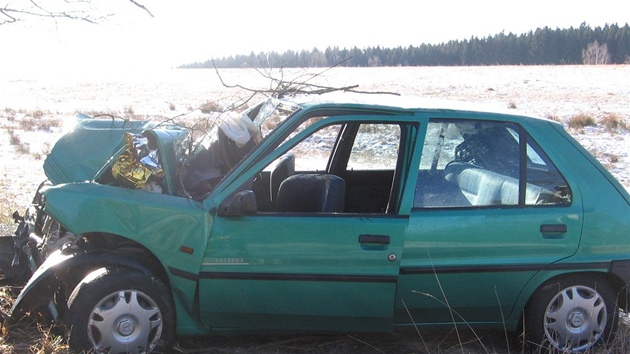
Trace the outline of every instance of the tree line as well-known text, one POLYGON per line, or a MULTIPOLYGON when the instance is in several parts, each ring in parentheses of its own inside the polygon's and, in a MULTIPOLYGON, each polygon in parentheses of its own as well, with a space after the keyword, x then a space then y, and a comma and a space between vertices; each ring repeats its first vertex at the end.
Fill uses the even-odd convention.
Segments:
POLYGON ((383 48, 379 46, 362 49, 356 47, 350 48, 329 47, 322 51, 318 49, 296 51, 251 53, 247 55, 235 55, 182 65, 181 68, 211 68, 278 67, 291 68, 344 66, 349 67, 408 66, 462 66, 495 65, 545 65, 608 64, 630 64, 630 27, 627 23, 622 26, 615 24, 592 28, 583 22, 580 27, 564 29, 544 27, 520 35, 500 33, 495 35, 481 38, 475 37, 465 40, 455 40, 439 44, 422 44, 418 46, 383 48))

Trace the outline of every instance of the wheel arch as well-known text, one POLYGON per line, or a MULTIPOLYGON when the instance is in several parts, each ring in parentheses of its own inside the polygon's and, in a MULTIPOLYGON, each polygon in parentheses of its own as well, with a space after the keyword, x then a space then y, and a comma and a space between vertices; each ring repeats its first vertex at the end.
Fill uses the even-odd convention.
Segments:
MULTIPOLYGON (((53 253, 40 267, 33 275, 15 300, 11 310, 11 317, 18 320, 27 312, 36 311, 44 306, 59 292, 67 298, 77 285, 91 272, 100 268, 123 268, 130 269, 154 276, 159 280, 170 290, 171 285, 165 269, 156 257, 146 248, 134 241, 120 236, 110 234, 106 235, 98 234, 104 237, 108 242, 95 242, 97 246, 84 251, 69 248, 53 253), (105 247, 104 243, 110 245, 105 247)), ((58 310, 62 313, 66 309, 57 301, 58 310)), ((97 235, 86 233, 85 237, 88 241, 97 235)))
MULTIPOLYGON (((575 277, 579 276, 600 278, 610 286, 617 296, 617 300, 619 307, 628 310, 628 287, 624 280, 612 272, 598 271, 581 271, 577 271, 560 273, 552 276, 540 282, 529 295, 525 304, 524 309, 530 306, 532 299, 539 290, 544 287, 559 281, 561 279, 567 277, 575 277)), ((521 312, 521 318, 522 316, 522 310, 521 312)))
MULTIPOLYGON (((533 346, 529 349, 556 351, 563 352, 576 350, 577 352, 588 351, 594 346, 606 343, 614 337, 618 327, 618 319, 617 315, 609 316, 618 313, 620 295, 626 292, 624 283, 614 274, 606 271, 584 270, 576 270, 555 275, 542 282, 530 295, 525 305, 522 309, 517 330, 518 340, 527 347, 533 346), (599 298, 604 300, 603 304, 608 310, 609 317, 592 316, 592 320, 586 320, 588 316, 580 317, 580 322, 576 324, 560 321, 563 325, 550 327, 550 333, 565 339, 573 337, 570 341, 560 340, 557 344, 550 340, 546 325, 542 325, 545 307, 557 296, 564 292, 569 287, 573 289, 575 285, 591 289, 598 293, 599 298), (582 319, 586 322, 605 321, 605 325, 592 323, 583 329, 582 319), (594 336, 593 328, 601 329, 598 333, 602 337, 594 336), (559 347, 555 345, 568 345, 572 348, 559 347), (590 333, 587 342, 585 335, 590 333)), ((567 316, 574 311, 558 310, 557 314, 569 317, 567 316)), ((581 308, 581 305, 569 305, 573 301, 568 301, 566 306, 577 306, 581 308)), ((580 315, 576 311, 576 316, 580 315)))
POLYGON ((69 269, 70 272, 77 272, 81 279, 93 270, 103 267, 118 267, 134 269, 154 276, 160 280, 167 288, 171 288, 170 281, 165 267, 156 255, 147 248, 135 240, 119 235, 108 233, 88 233, 83 235, 86 240, 90 245, 90 250, 86 254, 87 257, 82 261, 90 269, 69 269))
POLYGON ((628 291, 627 286, 624 281, 614 274, 609 272, 589 270, 577 270, 575 271, 558 273, 550 276, 532 285, 527 292, 527 298, 523 301, 523 305, 519 307, 519 311, 518 322, 516 332, 521 334, 523 329, 522 327, 526 310, 530 307, 537 293, 543 288, 557 282, 566 277, 576 277, 580 276, 587 277, 594 277, 602 279, 604 281, 610 286, 617 296, 617 301, 621 308, 628 308, 628 291), (624 304, 626 307, 620 305, 624 304))

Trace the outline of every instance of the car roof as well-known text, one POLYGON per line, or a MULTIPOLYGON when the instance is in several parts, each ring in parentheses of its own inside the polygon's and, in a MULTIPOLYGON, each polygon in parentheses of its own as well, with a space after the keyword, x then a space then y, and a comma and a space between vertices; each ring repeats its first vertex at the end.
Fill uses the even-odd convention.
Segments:
POLYGON ((407 96, 392 94, 374 94, 347 92, 334 92, 320 95, 306 95, 284 98, 281 100, 292 105, 296 105, 309 110, 330 108, 367 109, 383 111, 433 112, 438 112, 451 111, 499 114, 532 118, 546 120, 545 118, 539 117, 514 109, 510 109, 494 104, 427 98, 412 96, 407 96))

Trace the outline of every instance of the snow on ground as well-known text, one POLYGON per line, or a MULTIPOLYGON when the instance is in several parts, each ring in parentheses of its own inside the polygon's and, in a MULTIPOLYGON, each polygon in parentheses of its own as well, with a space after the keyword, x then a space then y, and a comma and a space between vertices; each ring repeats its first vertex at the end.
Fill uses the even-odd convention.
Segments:
MULTIPOLYGON (((359 85, 358 90, 395 92, 405 95, 489 104, 505 109, 515 109, 529 114, 557 120, 566 124, 570 118, 580 114, 592 116, 599 125, 570 132, 609 169, 626 188, 630 188, 630 134, 625 129, 609 133, 600 123, 607 115, 614 114, 630 126, 630 65, 619 66, 506 66, 470 67, 337 68, 326 71, 317 69, 276 71, 271 73, 272 77, 336 87, 359 85)), ((62 125, 26 132, 17 124, 22 120, 42 114, 41 118, 71 124, 74 112, 105 112, 171 118, 196 109, 206 103, 220 100, 231 101, 234 96, 243 94, 244 90, 225 88, 215 70, 205 69, 167 69, 162 71, 140 72, 118 72, 102 70, 69 73, 49 72, 3 73, 0 79, 0 192, 19 209, 28 203, 36 186, 43 179, 42 158, 62 132, 62 125), (10 128, 28 148, 29 154, 18 154, 11 141, 10 128)), ((239 85, 251 88, 270 89, 270 80, 253 69, 228 69, 219 71, 222 78, 227 85, 239 85)))

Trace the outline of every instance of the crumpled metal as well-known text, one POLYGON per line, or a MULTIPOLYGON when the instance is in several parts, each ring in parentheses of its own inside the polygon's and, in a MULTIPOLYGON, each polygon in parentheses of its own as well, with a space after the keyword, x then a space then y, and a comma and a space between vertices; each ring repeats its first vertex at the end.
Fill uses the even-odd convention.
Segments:
POLYGON ((146 189, 151 178, 163 178, 164 172, 159 161, 157 149, 151 150, 149 147, 148 140, 145 136, 137 134, 125 133, 125 150, 116 160, 112 166, 112 174, 114 178, 134 188, 141 189, 146 189))

